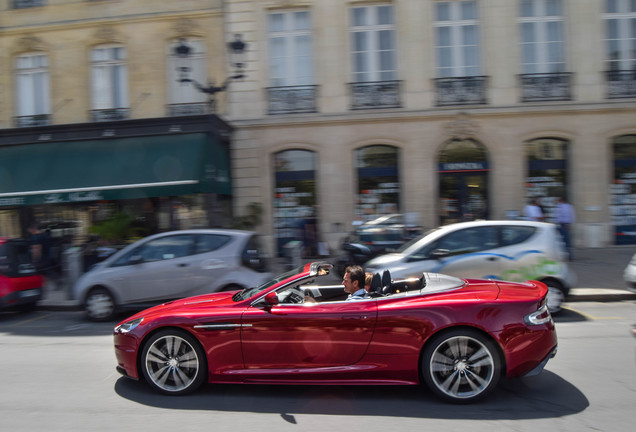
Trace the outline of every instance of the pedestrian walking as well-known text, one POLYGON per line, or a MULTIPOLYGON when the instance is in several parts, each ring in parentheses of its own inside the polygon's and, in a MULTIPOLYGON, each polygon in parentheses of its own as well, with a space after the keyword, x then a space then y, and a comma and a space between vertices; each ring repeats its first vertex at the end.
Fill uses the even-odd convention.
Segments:
POLYGON ((544 215, 542 211, 537 198, 532 198, 530 202, 526 206, 523 211, 523 215, 526 220, 537 221, 544 221, 544 215))
POLYGON ((570 260, 574 259, 573 258, 571 242, 571 228, 575 220, 575 214, 573 206, 566 201, 565 197, 559 197, 557 205, 555 218, 563 239, 570 260))

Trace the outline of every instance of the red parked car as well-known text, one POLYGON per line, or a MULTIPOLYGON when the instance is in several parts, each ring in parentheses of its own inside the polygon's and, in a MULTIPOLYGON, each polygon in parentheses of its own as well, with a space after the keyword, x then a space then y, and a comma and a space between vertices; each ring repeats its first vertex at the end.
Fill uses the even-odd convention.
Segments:
POLYGON ((468 402, 484 397, 492 391, 501 377, 529 376, 539 373, 558 348, 555 326, 546 304, 547 287, 539 282, 516 283, 485 280, 465 280, 436 273, 424 273, 422 278, 391 281, 387 271, 372 288, 368 300, 346 301, 343 286, 321 284, 332 268, 331 264, 316 262, 284 274, 258 287, 238 291, 214 293, 175 301, 151 308, 134 315, 114 328, 114 341, 119 373, 134 379, 144 378, 156 391, 167 394, 186 394, 207 383, 407 385, 424 383, 440 397, 455 402, 468 402))
POLYGON ((14 239, 0 238, 0 309, 12 308, 15 309, 28 310, 33 308, 42 295, 43 277, 37 274, 35 267, 32 263, 30 251, 30 242, 20 239, 14 239))

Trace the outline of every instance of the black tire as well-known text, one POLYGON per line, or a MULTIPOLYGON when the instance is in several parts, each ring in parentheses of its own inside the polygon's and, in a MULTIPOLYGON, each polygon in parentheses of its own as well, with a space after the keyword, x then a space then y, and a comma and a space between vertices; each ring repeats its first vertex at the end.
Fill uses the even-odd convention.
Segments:
POLYGON ((558 281, 551 280, 547 280, 542 282, 548 287, 547 302, 548 308, 553 316, 554 315, 561 312, 563 303, 565 302, 566 295, 565 291, 563 287, 558 281))
POLYGON ((499 353, 493 342, 487 337, 477 331, 469 329, 456 329, 437 335, 426 345, 422 358, 422 373, 424 380, 431 391, 445 400, 456 403, 467 403, 482 399, 494 390, 501 376, 501 361, 499 353))
POLYGON ((160 393, 174 395, 182 395, 190 393, 196 390, 207 380, 207 363, 205 354, 198 341, 191 335, 184 331, 176 329, 166 329, 155 334, 145 342, 141 352, 140 366, 144 377, 151 387, 160 393))
POLYGON ((106 321, 114 317, 116 310, 116 304, 114 298, 110 292, 104 288, 92 288, 84 299, 84 307, 88 318, 93 321, 106 321))

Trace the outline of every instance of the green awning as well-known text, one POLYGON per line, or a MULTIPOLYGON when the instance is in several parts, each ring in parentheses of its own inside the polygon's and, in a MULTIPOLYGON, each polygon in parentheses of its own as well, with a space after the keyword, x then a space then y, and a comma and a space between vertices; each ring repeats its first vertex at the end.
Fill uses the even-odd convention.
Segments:
POLYGON ((208 193, 231 194, 229 166, 229 155, 219 143, 206 134, 188 134, 133 138, 118 138, 88 141, 50 142, 25 145, 0 147, 0 207, 12 206, 126 199, 167 196, 176 196, 195 193, 208 193))

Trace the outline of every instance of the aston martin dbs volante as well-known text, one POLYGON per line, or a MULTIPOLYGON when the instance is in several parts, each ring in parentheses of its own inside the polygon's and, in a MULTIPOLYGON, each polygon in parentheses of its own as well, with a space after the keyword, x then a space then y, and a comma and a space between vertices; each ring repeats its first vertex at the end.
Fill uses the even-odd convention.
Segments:
POLYGON ((424 273, 421 278, 393 280, 387 271, 375 277, 367 299, 348 302, 342 285, 321 283, 332 269, 331 263, 315 262, 285 273, 258 287, 236 291, 215 293, 178 300, 148 309, 130 317, 115 327, 114 341, 119 373, 134 379, 144 378, 158 392, 175 395, 192 392, 206 382, 217 383, 400 385, 426 384, 432 392, 449 401, 466 402, 477 400, 492 392, 501 377, 529 376, 539 373, 558 348, 555 326, 546 304, 547 286, 539 282, 514 283, 491 280, 466 280, 435 273, 424 273))

